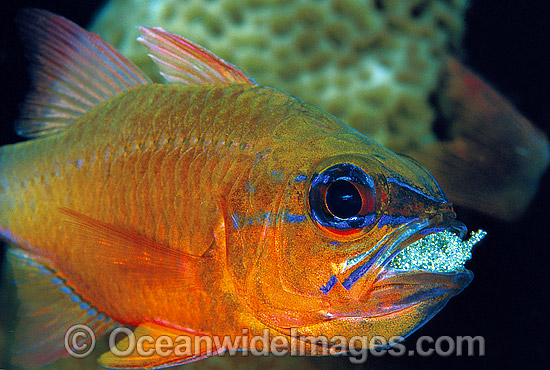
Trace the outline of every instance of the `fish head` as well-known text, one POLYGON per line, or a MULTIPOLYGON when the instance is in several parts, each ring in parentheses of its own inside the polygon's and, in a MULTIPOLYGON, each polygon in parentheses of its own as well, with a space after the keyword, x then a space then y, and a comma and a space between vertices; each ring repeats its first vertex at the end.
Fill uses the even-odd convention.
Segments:
POLYGON ((265 229, 264 239, 255 256, 254 267, 247 276, 246 289, 248 305, 261 322, 284 333, 295 327, 300 335, 325 336, 381 336, 385 338, 405 337, 421 326, 441 309, 451 297, 462 291, 472 280, 473 274, 464 268, 464 263, 470 256, 471 247, 484 235, 478 235, 476 240, 463 241, 467 231, 464 224, 456 220, 452 205, 433 177, 414 160, 394 153, 370 141, 356 145, 352 141, 341 147, 341 153, 301 166, 285 178, 284 191, 278 197, 276 211, 271 218, 271 227, 265 229))

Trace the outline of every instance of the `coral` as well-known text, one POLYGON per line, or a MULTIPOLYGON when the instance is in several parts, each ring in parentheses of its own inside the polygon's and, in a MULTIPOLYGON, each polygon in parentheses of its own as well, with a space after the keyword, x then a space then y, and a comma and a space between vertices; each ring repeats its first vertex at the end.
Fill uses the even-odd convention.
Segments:
POLYGON ((206 47, 225 59, 237 65, 261 84, 278 88, 332 113, 358 130, 396 151, 403 152, 432 143, 435 139, 431 128, 434 117, 433 109, 430 105, 430 95, 436 89, 443 56, 460 48, 464 14, 468 0, 293 0, 210 0, 111 0, 96 18, 91 29, 124 53, 153 78, 157 77, 156 69, 146 56, 146 50, 134 40, 139 35, 134 25, 159 26, 182 35, 206 47))

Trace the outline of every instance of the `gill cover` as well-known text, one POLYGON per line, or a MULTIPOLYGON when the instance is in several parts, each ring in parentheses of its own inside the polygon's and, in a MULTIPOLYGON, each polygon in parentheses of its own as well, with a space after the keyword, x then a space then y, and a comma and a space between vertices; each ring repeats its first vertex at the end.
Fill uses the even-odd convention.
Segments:
POLYGON ((358 298, 365 295, 376 276, 361 276, 361 282, 350 289, 353 284, 342 285, 349 278, 354 263, 365 262, 376 257, 370 252, 389 234, 406 223, 450 207, 446 198, 431 176, 417 164, 404 157, 393 154, 387 157, 356 154, 345 154, 326 159, 309 169, 306 174, 297 172, 289 176, 278 210, 273 238, 259 247, 258 258, 247 277, 246 290, 252 311, 264 324, 280 330, 316 324, 336 317, 373 315, 358 298))

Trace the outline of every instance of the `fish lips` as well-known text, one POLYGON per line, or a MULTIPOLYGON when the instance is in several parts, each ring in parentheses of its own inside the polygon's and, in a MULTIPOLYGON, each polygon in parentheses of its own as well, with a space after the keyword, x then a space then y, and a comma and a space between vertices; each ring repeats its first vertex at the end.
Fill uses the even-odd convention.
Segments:
POLYGON ((408 336, 429 320, 443 308, 452 297, 460 293, 473 279, 473 272, 464 269, 448 272, 438 272, 419 270, 400 270, 391 268, 387 265, 398 253, 419 239, 443 230, 452 231, 462 239, 466 233, 466 227, 458 221, 440 216, 435 218, 417 220, 402 226, 383 242, 374 253, 374 257, 356 267, 356 271, 367 270, 348 291, 345 283, 335 290, 340 292, 347 291, 353 298, 346 301, 341 299, 333 301, 327 313, 327 320, 316 324, 306 325, 300 328, 300 333, 311 335, 340 335, 344 333, 351 335, 378 335, 387 339, 388 343, 408 336))
MULTIPOLYGON (((473 280, 473 273, 465 269, 447 272, 426 271, 418 269, 402 270, 389 267, 390 261, 403 250, 415 242, 432 234, 448 230, 463 239, 466 234, 467 230, 463 223, 454 219, 445 219, 445 215, 439 215, 430 219, 420 219, 404 225, 398 229, 387 239, 382 244, 373 257, 362 265, 357 267, 356 271, 367 270, 350 291, 361 304, 361 309, 351 313, 335 316, 376 317, 394 314, 414 306, 421 306, 423 310, 429 309, 433 311, 426 320, 433 316, 445 305, 448 300, 462 291, 473 280)), ((354 276, 355 271, 349 275, 354 276)))
MULTIPOLYGON (((374 348, 383 349, 403 340, 421 327, 442 309, 453 296, 461 292, 469 283, 474 275, 469 271, 465 271, 453 273, 436 273, 412 271, 401 272, 387 271, 381 277, 371 292, 355 305, 355 310, 333 314, 328 320, 314 324, 298 327, 298 334, 315 337, 321 335, 332 339, 344 336, 348 338, 358 337, 370 339, 368 348, 374 348), (382 342, 371 342, 377 338, 382 342)), ((350 338, 349 345, 345 350, 350 351, 352 342, 350 338)), ((357 349, 365 349, 365 347, 357 347, 357 342, 353 347, 357 349)))
POLYGON ((417 269, 401 270, 389 267, 390 261, 403 250, 415 242, 438 232, 447 231, 453 233, 463 240, 467 232, 466 226, 461 222, 453 218, 447 219, 445 213, 427 220, 420 220, 412 223, 402 233, 398 233, 388 245, 387 250, 381 258, 380 269, 375 280, 364 299, 368 300, 370 304, 375 303, 380 314, 387 314, 429 301, 433 304, 433 308, 437 309, 432 315, 439 311, 447 301, 452 297, 460 293, 473 280, 473 273, 465 269, 447 272, 429 271, 417 269))
POLYGON ((298 333, 302 335, 317 336, 321 335, 332 338, 344 335, 349 338, 355 336, 372 338, 385 338, 381 345, 375 344, 368 348, 385 348, 409 336, 442 310, 451 298, 459 293, 471 282, 473 275, 469 270, 449 273, 437 273, 417 271, 406 271, 388 270, 383 272, 374 285, 373 289, 360 300, 342 310, 335 309, 328 320, 314 324, 306 325, 298 328, 298 333))
POLYGON ((405 271, 389 269, 382 272, 366 296, 362 299, 370 309, 367 311, 373 312, 375 316, 389 315, 420 304, 425 308, 427 302, 433 309, 430 317, 436 314, 450 298, 460 293, 473 280, 473 273, 467 270, 452 272, 438 273, 419 270, 405 271))

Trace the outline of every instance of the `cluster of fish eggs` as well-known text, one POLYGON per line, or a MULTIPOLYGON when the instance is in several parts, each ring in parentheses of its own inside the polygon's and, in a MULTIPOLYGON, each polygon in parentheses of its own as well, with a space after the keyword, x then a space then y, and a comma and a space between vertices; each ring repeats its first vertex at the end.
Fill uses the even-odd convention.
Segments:
POLYGON ((389 267, 402 270, 421 270, 433 272, 447 272, 460 271, 464 269, 464 263, 471 258, 471 251, 474 245, 485 237, 486 233, 483 229, 473 233, 470 238, 464 241, 457 235, 449 231, 445 230, 431 234, 413 243, 404 249, 391 260, 389 267))
POLYGON ((353 127, 393 150, 403 152, 429 144, 435 140, 431 127, 434 117, 430 96, 437 87, 438 74, 444 55, 460 49, 464 13, 467 7, 467 0, 246 0, 110 0, 90 28, 119 49, 152 77, 160 79, 144 48, 135 41, 138 35, 135 25, 160 26, 200 44, 239 67, 261 84, 278 88, 335 115, 353 127))

